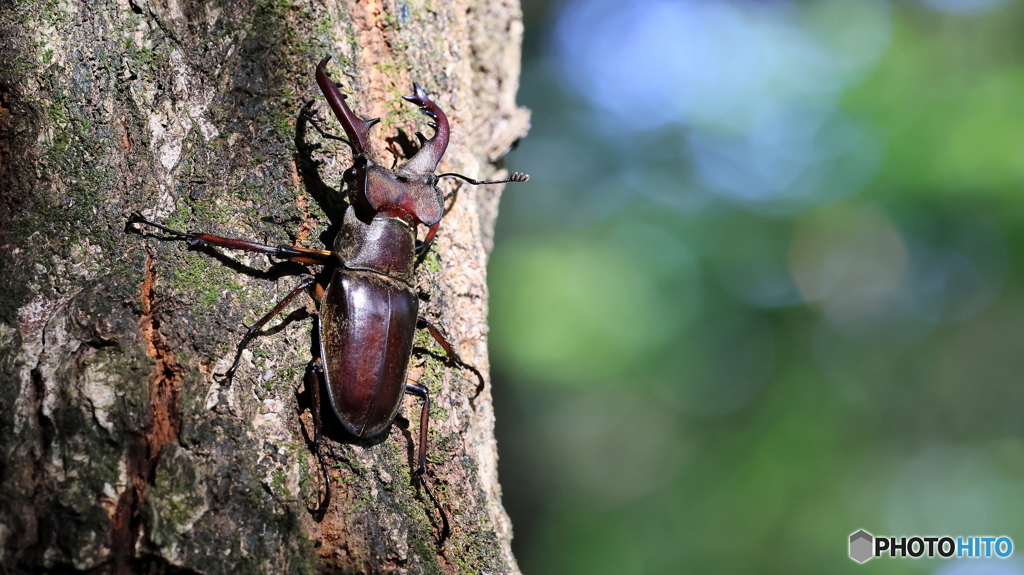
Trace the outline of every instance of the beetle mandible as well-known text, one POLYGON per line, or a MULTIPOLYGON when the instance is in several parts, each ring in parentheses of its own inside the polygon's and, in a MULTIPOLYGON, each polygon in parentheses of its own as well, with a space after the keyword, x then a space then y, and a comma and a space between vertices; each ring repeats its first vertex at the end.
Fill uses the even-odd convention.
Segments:
POLYGON ((320 448, 322 427, 320 390, 322 381, 332 410, 347 431, 358 438, 369 438, 385 431, 396 417, 405 392, 423 398, 417 467, 414 473, 442 518, 441 542, 450 531, 447 516, 425 479, 430 395, 424 386, 406 381, 416 328, 426 329, 446 353, 450 362, 474 372, 478 378, 477 395, 485 383, 479 371, 464 362, 441 332, 418 313, 418 297, 412 286, 416 256, 429 248, 445 211, 445 198, 437 186, 439 179, 452 176, 476 185, 527 181, 530 176, 514 172, 503 180, 478 181, 456 173, 434 174, 449 142, 449 125, 446 115, 415 82, 413 95, 405 97, 433 120, 434 136, 429 139, 417 132, 421 147, 413 156, 393 169, 385 168, 369 155, 368 131, 379 119, 362 120, 351 111, 337 85, 327 76, 328 55, 316 66, 316 81, 348 137, 331 136, 312 123, 324 136, 345 142, 351 149, 354 163, 344 173, 348 204, 340 229, 328 251, 269 245, 200 233, 178 231, 149 220, 135 211, 128 223, 153 226, 173 238, 186 241, 190 249, 218 247, 254 252, 304 264, 323 266, 322 273, 305 278, 270 311, 248 329, 237 348, 233 363, 222 378, 229 383, 238 367, 244 349, 262 328, 302 293, 311 293, 319 311, 313 322, 320 344, 319 354, 306 367, 306 388, 311 391, 314 428, 313 448, 324 476, 324 497, 317 511, 322 514, 330 502, 330 479, 320 448), (429 228, 423 242, 417 242, 417 225, 429 228))

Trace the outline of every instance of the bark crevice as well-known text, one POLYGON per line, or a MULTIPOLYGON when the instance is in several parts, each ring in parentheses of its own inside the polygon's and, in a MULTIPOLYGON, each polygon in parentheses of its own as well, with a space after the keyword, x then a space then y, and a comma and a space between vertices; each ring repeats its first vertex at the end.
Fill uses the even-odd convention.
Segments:
POLYGON ((139 329, 148 355, 154 362, 149 384, 149 402, 146 428, 129 436, 125 460, 127 485, 119 497, 116 509, 111 519, 110 541, 115 575, 130 575, 138 569, 140 559, 136 558, 137 541, 143 527, 140 509, 145 499, 147 488, 154 482, 161 452, 166 444, 179 441, 181 426, 181 415, 178 404, 180 391, 184 378, 184 369, 176 361, 175 356, 160 331, 160 321, 155 310, 156 300, 156 273, 153 253, 147 252, 143 280, 140 288, 141 314, 139 321, 139 329))

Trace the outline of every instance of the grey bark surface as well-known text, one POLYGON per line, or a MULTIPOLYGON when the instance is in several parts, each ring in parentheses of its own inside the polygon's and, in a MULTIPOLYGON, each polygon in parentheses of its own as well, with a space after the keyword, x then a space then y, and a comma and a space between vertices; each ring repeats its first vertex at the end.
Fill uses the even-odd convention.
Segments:
MULTIPOLYGON (((300 281, 297 266, 238 251, 191 252, 183 243, 125 231, 128 215, 135 210, 180 229, 321 250, 329 221, 316 199, 341 189, 341 174, 351 161, 347 146, 297 130, 299 111, 307 100, 321 100, 312 72, 324 53, 336 57, 330 71, 359 115, 384 119, 371 133, 380 158, 388 160, 417 129, 431 135, 419 110, 401 100, 416 80, 447 113, 452 125, 452 141, 439 169, 484 178, 502 176, 501 157, 528 128, 528 113, 515 105, 522 25, 516 0, 486 1, 121 0, 0 2, 0 573, 519 573, 510 549, 511 527, 501 503, 489 386, 473 401, 473 374, 445 364, 440 347, 419 334, 410 376, 432 392, 428 478, 452 521, 452 537, 439 547, 437 511, 411 477, 419 425, 419 399, 407 396, 395 425, 372 441, 352 441, 327 422, 324 449, 334 490, 332 505, 320 521, 309 512, 323 493, 320 470, 307 442, 313 428, 302 371, 311 354, 312 299, 299 300, 251 344, 230 387, 218 383, 244 331, 300 281), (303 156, 302 143, 320 146, 303 156)), ((432 251, 416 272, 422 313, 444 329, 464 359, 487 374, 485 269, 500 186, 476 188, 445 179, 444 192, 460 189, 432 251)), ((325 104, 319 115, 340 133, 325 104)))

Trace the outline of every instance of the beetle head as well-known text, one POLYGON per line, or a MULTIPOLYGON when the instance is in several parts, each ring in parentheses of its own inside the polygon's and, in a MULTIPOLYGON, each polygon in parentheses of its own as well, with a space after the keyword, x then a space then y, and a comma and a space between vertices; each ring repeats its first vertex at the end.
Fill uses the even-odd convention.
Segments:
POLYGON ((353 166, 346 171, 344 177, 349 186, 353 204, 358 211, 371 217, 381 212, 394 217, 400 217, 411 224, 422 223, 429 226, 438 222, 443 215, 443 196, 436 185, 438 179, 434 171, 445 151, 449 140, 449 124, 443 111, 430 100, 418 84, 414 84, 414 95, 404 98, 418 105, 423 112, 435 121, 428 124, 435 129, 435 135, 429 140, 417 132, 422 147, 411 158, 393 170, 382 167, 369 156, 368 131, 379 119, 364 120, 355 115, 345 101, 345 97, 327 75, 326 66, 330 59, 329 55, 321 61, 316 70, 317 83, 345 131, 354 156, 353 166))

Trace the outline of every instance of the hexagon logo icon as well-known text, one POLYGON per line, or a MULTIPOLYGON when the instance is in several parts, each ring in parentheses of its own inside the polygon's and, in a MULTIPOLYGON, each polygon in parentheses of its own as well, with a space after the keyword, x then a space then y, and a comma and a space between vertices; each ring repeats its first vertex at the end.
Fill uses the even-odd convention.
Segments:
POLYGON ((859 530, 849 536, 849 554, 851 559, 861 564, 873 557, 873 536, 864 530, 859 530))

